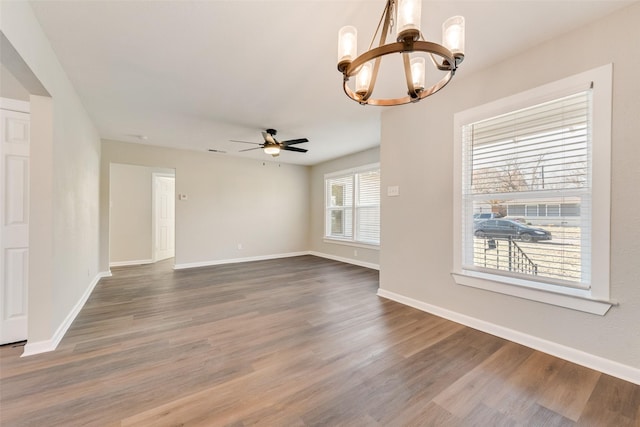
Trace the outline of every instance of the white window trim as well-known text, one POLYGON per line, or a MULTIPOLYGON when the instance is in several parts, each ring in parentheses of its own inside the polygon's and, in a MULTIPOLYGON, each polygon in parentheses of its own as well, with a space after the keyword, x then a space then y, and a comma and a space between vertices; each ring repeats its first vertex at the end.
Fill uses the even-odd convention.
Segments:
POLYGON ((326 243, 338 244, 341 245, 366 249, 377 250, 381 249, 379 244, 369 244, 361 242, 354 241, 352 240, 333 238, 325 236, 323 240, 325 244, 326 243))
MULTIPOLYGON (((326 183, 327 179, 351 175, 376 170, 380 170, 380 163, 373 163, 356 167, 324 174, 324 211, 323 216, 324 224, 323 241, 326 243, 357 247, 367 249, 379 250, 380 244, 368 243, 355 240, 355 221, 354 223, 353 237, 344 239, 333 237, 328 235, 327 224, 327 192, 326 183)), ((355 216, 355 198, 354 203, 352 215, 355 216)))
POLYGON ((533 89, 455 114, 454 119, 454 200, 453 269, 452 276, 457 284, 478 288, 595 314, 604 315, 615 302, 610 300, 610 209, 612 85, 612 63, 533 89), (467 123, 552 100, 575 92, 593 81, 593 114, 592 145, 592 220, 591 289, 574 289, 560 286, 544 285, 540 282, 490 274, 463 268, 462 225, 462 126, 467 123))

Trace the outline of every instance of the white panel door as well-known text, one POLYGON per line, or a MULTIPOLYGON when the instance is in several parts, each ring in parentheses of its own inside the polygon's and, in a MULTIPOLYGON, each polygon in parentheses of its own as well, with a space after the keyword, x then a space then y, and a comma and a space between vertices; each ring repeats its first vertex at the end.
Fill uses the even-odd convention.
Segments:
POLYGON ((0 131, 1 135, 0 152, 0 200, 2 204, 0 211, 0 236, 2 253, 0 257, 0 344, 27 340, 27 302, 29 250, 28 246, 29 232, 29 155, 30 135, 29 114, 6 110, 0 110, 0 131))
POLYGON ((175 219, 175 178, 171 177, 154 175, 154 201, 155 245, 154 259, 157 261, 173 257, 175 250, 175 233, 174 229, 175 219))

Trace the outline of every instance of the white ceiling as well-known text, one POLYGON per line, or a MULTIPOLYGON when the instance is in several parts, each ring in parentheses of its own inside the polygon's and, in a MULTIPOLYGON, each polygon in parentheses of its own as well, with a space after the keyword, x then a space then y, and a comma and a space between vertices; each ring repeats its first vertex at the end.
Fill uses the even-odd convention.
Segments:
MULTIPOLYGON (((336 69, 337 32, 343 25, 352 24, 359 29, 359 51, 368 46, 384 6, 384 0, 248 1, 62 1, 40 0, 31 3, 44 31, 102 138, 197 150, 208 156, 236 155, 266 160, 272 159, 259 150, 237 153, 248 145, 228 142, 232 139, 262 142, 261 131, 269 127, 277 129, 279 140, 307 137, 311 142, 297 146, 310 150, 306 154, 285 152, 277 159, 282 162, 309 165, 379 145, 380 115, 385 107, 361 106, 345 97, 341 88, 342 75, 336 69), (225 150, 227 154, 207 153, 209 148, 225 150), (143 141, 135 135, 145 135, 149 139, 143 141)), ((423 1, 422 12, 423 33, 428 40, 440 42, 440 25, 450 15, 463 15, 466 19, 466 58, 451 84, 484 67, 605 15, 634 1, 547 1, 449 1, 423 1)), ((381 82, 402 77, 380 74, 381 82)))

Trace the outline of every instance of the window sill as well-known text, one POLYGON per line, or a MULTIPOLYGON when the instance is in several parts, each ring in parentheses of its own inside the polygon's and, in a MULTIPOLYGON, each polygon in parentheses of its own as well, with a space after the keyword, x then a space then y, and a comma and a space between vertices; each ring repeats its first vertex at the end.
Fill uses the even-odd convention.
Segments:
POLYGON ((617 304, 613 302, 597 300, 590 297, 588 291, 576 289, 569 289, 565 292, 557 292, 530 287, 506 277, 480 273, 473 271, 464 271, 451 273, 453 278, 458 285, 468 286, 539 302, 572 309, 602 316, 606 314, 610 307, 617 304))
POLYGON ((374 244, 368 244, 364 243, 345 240, 335 239, 325 237, 323 240, 324 243, 336 244, 361 248, 373 250, 379 250, 381 246, 374 244))

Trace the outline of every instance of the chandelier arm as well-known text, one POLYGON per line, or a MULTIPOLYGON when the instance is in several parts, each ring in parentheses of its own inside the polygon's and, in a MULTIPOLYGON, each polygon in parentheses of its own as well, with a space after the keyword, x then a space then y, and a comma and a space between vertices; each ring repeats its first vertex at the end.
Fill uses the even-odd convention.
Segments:
MULTIPOLYGON (((392 4, 394 0, 388 0, 383 15, 384 22, 382 31, 380 35, 379 44, 378 48, 384 46, 386 42, 386 36, 390 26, 391 13, 390 13, 392 4)), ((363 96, 361 100, 365 101, 370 98, 374 90, 375 85, 377 80, 378 73, 381 61, 381 55, 375 59, 371 79, 366 92, 363 96)), ((379 29, 380 24, 379 22, 378 29, 379 29)), ((375 33, 374 36, 375 39, 375 33)), ((372 42, 373 45, 373 39, 372 42)))
POLYGON ((411 74, 410 57, 408 52, 403 52, 402 55, 405 75, 408 92, 410 98, 415 100, 419 99, 418 94, 414 86, 412 76, 411 74))
MULTIPOLYGON (((384 21, 384 26, 383 30, 381 34, 381 40, 383 35, 387 33, 390 22, 390 16, 392 8, 392 3, 396 0, 387 0, 387 3, 383 12, 381 16, 375 32, 371 40, 368 50, 372 49, 376 37, 380 29, 380 27, 384 21)), ((382 41, 379 46, 383 44, 382 41)))
POLYGON ((347 80, 343 80, 343 88, 346 95, 351 99, 363 105, 388 106, 394 106, 406 104, 419 101, 437 92, 446 86, 452 78, 455 70, 449 70, 449 72, 438 82, 432 86, 421 91, 417 99, 413 99, 409 96, 398 98, 370 99, 364 100, 356 93, 348 87, 347 80))
POLYGON ((453 54, 448 49, 441 45, 432 42, 420 41, 416 41, 412 43, 412 48, 408 48, 406 44, 402 42, 397 42, 391 43, 375 48, 364 53, 356 58, 344 69, 343 73, 347 78, 356 75, 362 65, 371 60, 393 53, 398 53, 414 51, 424 52, 434 54, 443 58, 443 63, 448 65, 442 70, 451 70, 455 69, 456 60, 453 54))
POLYGON ((437 67, 435 68, 440 69, 440 65, 436 59, 433 53, 430 53, 429 56, 434 67, 437 67))

